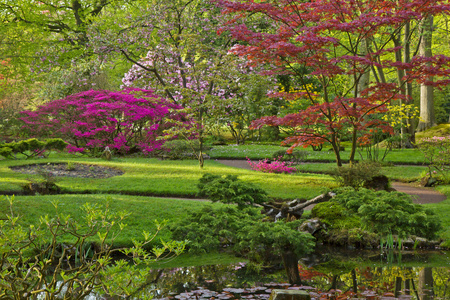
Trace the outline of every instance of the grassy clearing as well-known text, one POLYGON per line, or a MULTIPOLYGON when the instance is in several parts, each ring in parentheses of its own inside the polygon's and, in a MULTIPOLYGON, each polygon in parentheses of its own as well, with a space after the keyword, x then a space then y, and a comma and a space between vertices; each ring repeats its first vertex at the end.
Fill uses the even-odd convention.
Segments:
POLYGON ((0 191, 8 191, 17 192, 21 190, 21 185, 25 184, 29 179, 38 180, 42 177, 38 175, 28 175, 12 171, 9 166, 38 163, 45 163, 68 162, 100 165, 120 169, 126 173, 121 176, 102 179, 57 177, 57 183, 65 192, 81 194, 85 193, 98 194, 106 193, 182 197, 196 197, 198 179, 206 173, 222 175, 237 175, 242 180, 254 183, 264 188, 271 197, 279 199, 310 198, 320 194, 324 188, 336 186, 331 176, 316 174, 269 174, 229 167, 208 159, 203 170, 198 167, 198 162, 194 160, 174 161, 161 161, 156 159, 140 158, 120 158, 108 161, 92 158, 77 158, 67 155, 61 155, 46 159, 24 160, 7 160, 0 161, 0 191))
MULTIPOLYGON (((9 166, 42 163, 68 162, 101 165, 119 169, 125 172, 125 175, 104 179, 82 178, 58 178, 57 184, 67 192, 75 194, 90 193, 83 195, 31 196, 18 197, 16 209, 26 223, 30 224, 36 221, 40 215, 53 214, 55 210, 49 201, 57 199, 60 201, 59 210, 69 212, 77 218, 82 218, 80 207, 87 202, 103 203, 107 197, 112 197, 111 209, 131 212, 126 233, 116 243, 121 244, 129 244, 131 238, 139 237, 142 230, 152 230, 154 219, 167 219, 173 221, 184 217, 187 210, 201 207, 205 203, 191 200, 175 200, 135 196, 127 196, 123 194, 168 196, 175 197, 196 197, 198 179, 205 173, 238 175, 243 181, 255 183, 268 192, 271 197, 279 199, 311 198, 321 193, 324 189, 334 187, 335 183, 331 176, 319 174, 304 173, 291 175, 285 174, 270 174, 229 167, 208 159, 203 170, 199 168, 196 160, 174 161, 163 161, 145 158, 115 158, 109 161, 86 157, 76 157, 65 154, 53 154, 50 158, 27 160, 0 160, 0 194, 6 191, 10 192, 21 191, 21 186, 31 179, 38 180, 41 176, 23 174, 12 171, 9 166)), ((406 181, 417 180, 426 168, 422 166, 396 166, 383 168, 383 172, 392 179, 406 181)), ((429 205, 443 220, 445 228, 441 235, 445 240, 450 241, 450 200, 437 204, 429 205)), ((335 167, 335 163, 306 163, 299 166, 303 172, 327 172, 335 167)), ((247 145, 245 149, 252 153, 248 157, 261 156, 274 152, 283 147, 247 145)), ((415 152, 408 150, 401 150, 394 156, 409 163, 416 161, 415 152)), ((225 146, 240 154, 235 158, 243 158, 244 154, 239 150, 241 146, 225 146)), ((440 186, 439 190, 450 196, 450 186, 440 186)), ((0 203, 0 211, 6 212, 7 203, 0 203)), ((167 232, 163 232, 162 236, 169 236, 167 232)), ((327 155, 331 153, 322 152, 327 155)))
MULTIPOLYGON (((249 145, 237 145, 215 146, 207 153, 213 159, 246 159, 247 157, 251 159, 260 159, 271 158, 274 153, 279 150, 287 150, 287 147, 268 145, 247 144, 249 145)), ((390 151, 384 161, 387 162, 401 164, 422 164, 424 161, 424 155, 417 149, 395 149, 390 151)), ((335 154, 327 148, 326 147, 321 151, 313 151, 310 149, 297 148, 300 150, 308 152, 308 156, 307 161, 312 161, 335 162, 335 154)), ((341 157, 344 161, 349 159, 350 151, 341 151, 341 157)), ((358 160, 367 158, 365 151, 362 151, 357 153, 356 159, 358 160)), ((380 149, 379 156, 381 156, 384 149, 380 149)))

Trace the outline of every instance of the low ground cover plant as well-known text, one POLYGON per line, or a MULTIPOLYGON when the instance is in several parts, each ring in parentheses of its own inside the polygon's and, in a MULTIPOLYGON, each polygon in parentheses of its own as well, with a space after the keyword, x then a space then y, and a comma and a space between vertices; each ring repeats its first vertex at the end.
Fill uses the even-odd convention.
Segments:
POLYGON ((120 91, 92 90, 68 96, 62 99, 51 101, 40 106, 35 111, 23 111, 21 119, 24 123, 23 130, 29 134, 40 138, 53 137, 59 137, 69 143, 67 150, 74 153, 81 153, 100 154, 107 147, 121 154, 137 151, 148 153, 160 148, 164 141, 157 138, 162 135, 164 130, 174 125, 166 119, 189 123, 180 111, 182 107, 155 94, 150 90, 128 88, 120 91))

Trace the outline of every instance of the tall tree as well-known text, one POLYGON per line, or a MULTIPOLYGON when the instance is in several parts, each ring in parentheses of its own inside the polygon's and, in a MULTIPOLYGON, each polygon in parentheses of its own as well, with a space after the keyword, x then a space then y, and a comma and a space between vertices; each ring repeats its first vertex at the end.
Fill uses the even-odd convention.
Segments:
POLYGON ((123 15, 124 19, 115 20, 113 24, 107 17, 98 22, 90 34, 94 43, 96 52, 101 55, 120 55, 133 64, 132 68, 126 73, 122 83, 127 86, 140 86, 154 89, 158 92, 174 102, 182 105, 190 111, 197 124, 196 133, 200 142, 199 165, 203 166, 202 148, 204 135, 205 121, 208 110, 221 100, 235 97, 240 84, 236 78, 239 67, 234 56, 226 54, 231 41, 230 36, 217 36, 217 26, 219 22, 220 10, 208 2, 197 0, 167 0, 155 1, 144 1, 129 15, 123 15))
MULTIPOLYGON (((0 47, 3 59, 7 58, 11 59, 11 63, 22 75, 20 80, 29 80, 33 83, 47 77, 49 73, 62 70, 66 71, 82 65, 91 60, 92 51, 89 51, 89 39, 87 31, 92 22, 106 10, 115 7, 126 9, 127 4, 134 0, 48 0, 44 1, 30 0, 0 0, 0 18, 2 25, 0 29, 0 47)), ((76 78, 80 85, 84 84, 83 79, 91 77, 93 72, 98 72, 101 61, 90 63, 89 69, 82 73, 78 70, 76 78)), ((76 84, 66 79, 65 85, 76 84)), ((55 76, 54 81, 61 80, 55 76)), ((57 77, 63 77, 59 73, 57 77)))
MULTIPOLYGON (((434 111, 434 94, 433 85, 422 83, 420 87, 420 120, 416 131, 422 131, 436 125, 436 121, 434 111)), ((433 21, 433 16, 428 16, 422 20, 421 25, 421 39, 419 48, 420 50, 420 55, 426 58, 432 58, 432 43, 433 21)), ((431 82, 433 81, 433 77, 431 75, 427 80, 431 82)))
POLYGON ((384 1, 320 0, 308 2, 287 0, 279 0, 266 2, 215 0, 226 12, 239 14, 229 28, 234 37, 240 40, 244 43, 234 47, 234 53, 244 56, 255 63, 269 64, 271 73, 288 73, 294 75, 303 86, 297 96, 302 97, 309 102, 309 107, 303 111, 283 117, 265 117, 253 123, 256 127, 267 125, 289 126, 297 130, 296 135, 288 138, 285 142, 292 147, 313 145, 329 142, 333 148, 338 166, 342 165, 339 143, 345 136, 351 140, 350 162, 354 161, 357 145, 370 137, 370 131, 381 128, 387 132, 391 132, 391 128, 380 120, 380 114, 386 111, 386 104, 394 100, 406 99, 398 84, 379 77, 366 86, 366 71, 373 68, 383 70, 379 75, 398 69, 408 69, 412 70, 402 79, 406 82, 417 80, 424 84, 443 85, 449 83, 444 77, 449 74, 449 57, 439 56, 429 58, 417 56, 413 58, 409 64, 397 61, 390 54, 398 50, 393 43, 391 32, 401 28, 410 20, 421 20, 431 15, 448 12, 447 1, 384 1), (261 32, 245 24, 245 15, 263 14, 277 25, 277 30, 271 33, 261 32), (319 88, 314 90, 306 84, 306 79, 312 76, 319 81, 319 88), (363 47, 366 42, 374 39, 378 47, 363 47), (441 76, 434 83, 427 80, 429 75, 441 76), (306 73, 295 72, 300 66, 311 71, 306 73))

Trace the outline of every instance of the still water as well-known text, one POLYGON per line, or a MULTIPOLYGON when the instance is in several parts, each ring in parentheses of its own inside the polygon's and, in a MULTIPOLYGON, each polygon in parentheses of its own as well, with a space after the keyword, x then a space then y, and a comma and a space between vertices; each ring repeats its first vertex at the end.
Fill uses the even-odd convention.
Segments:
POLYGON ((312 299, 320 300, 331 299, 405 299, 425 300, 450 299, 450 252, 441 251, 423 252, 389 252, 381 253, 377 251, 341 251, 330 249, 323 249, 315 254, 301 260, 299 270, 302 281, 302 285, 292 285, 288 284, 281 264, 276 264, 275 268, 257 270, 255 265, 243 263, 230 265, 215 265, 159 270, 154 270, 155 279, 157 283, 153 287, 156 299, 268 299, 272 288, 304 289, 310 292, 312 299))

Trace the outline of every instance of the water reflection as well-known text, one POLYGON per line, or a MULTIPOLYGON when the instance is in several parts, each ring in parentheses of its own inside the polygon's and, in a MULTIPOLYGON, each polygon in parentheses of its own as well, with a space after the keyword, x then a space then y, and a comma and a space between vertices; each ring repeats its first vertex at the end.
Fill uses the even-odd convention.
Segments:
POLYGON ((288 285, 281 264, 269 270, 265 270, 256 275, 245 264, 229 265, 217 265, 163 270, 155 286, 157 299, 210 299, 268 299, 272 288, 307 289, 311 292, 312 299, 347 299, 351 298, 368 299, 408 299, 427 300, 450 299, 450 261, 448 252, 441 252, 439 256, 434 253, 415 252, 415 260, 409 253, 393 254, 367 253, 363 256, 360 250, 357 257, 347 253, 347 259, 343 258, 342 253, 329 253, 325 251, 300 262, 299 269, 302 280, 302 286, 288 285), (389 255, 393 256, 397 262, 387 261, 389 255))

